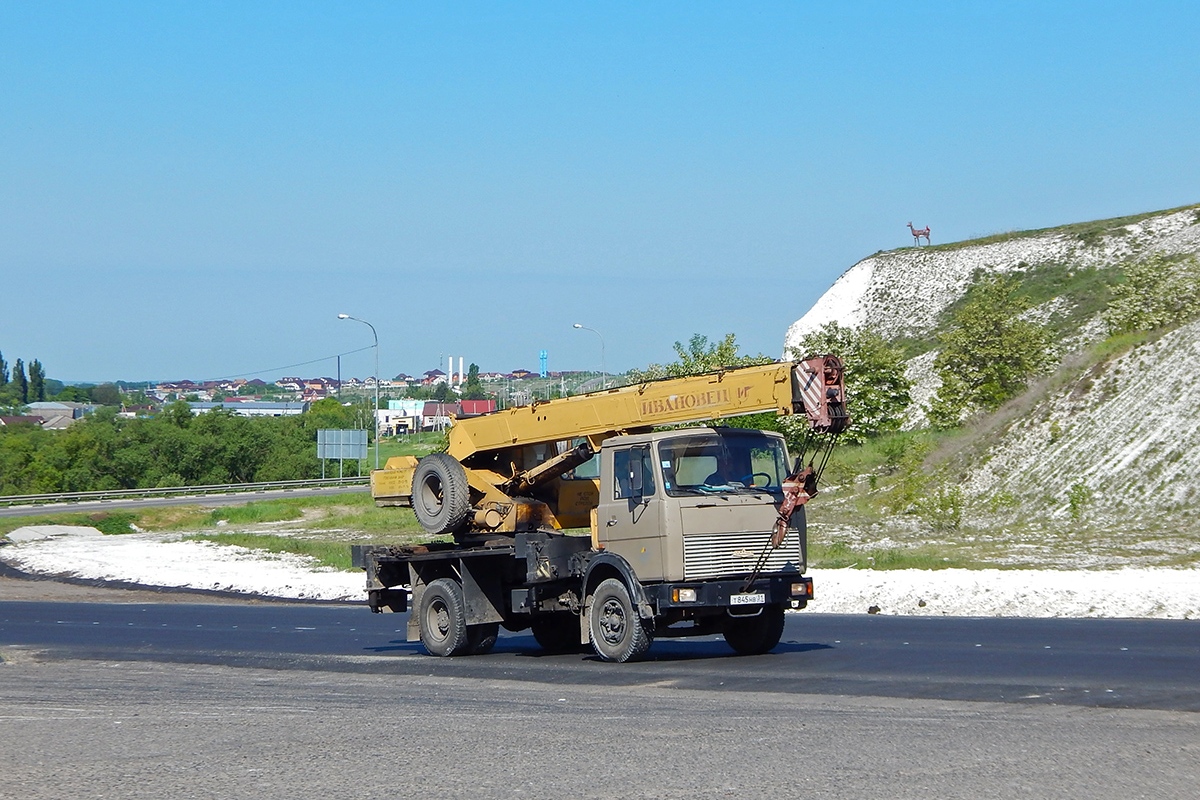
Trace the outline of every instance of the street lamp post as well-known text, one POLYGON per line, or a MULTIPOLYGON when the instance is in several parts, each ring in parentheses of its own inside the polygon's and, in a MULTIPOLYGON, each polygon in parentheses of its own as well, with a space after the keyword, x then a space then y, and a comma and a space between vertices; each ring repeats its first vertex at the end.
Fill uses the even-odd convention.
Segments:
POLYGON ((377 332, 372 324, 366 321, 347 314, 338 314, 338 319, 347 319, 359 322, 366 325, 371 329, 374 339, 375 361, 375 374, 374 378, 375 390, 375 408, 374 417, 375 439, 375 469, 379 470, 379 451, 380 447, 379 426, 379 348, 377 332))
POLYGON ((602 375, 602 380, 603 388, 607 388, 607 374, 605 354, 605 343, 602 335, 598 330, 583 325, 579 323, 574 323, 573 326, 576 329, 588 330, 594 333, 599 337, 601 345, 602 375))

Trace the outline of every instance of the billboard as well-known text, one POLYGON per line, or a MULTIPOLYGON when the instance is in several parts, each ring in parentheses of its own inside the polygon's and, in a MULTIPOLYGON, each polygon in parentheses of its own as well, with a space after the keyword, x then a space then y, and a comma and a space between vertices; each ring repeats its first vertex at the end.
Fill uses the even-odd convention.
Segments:
POLYGON ((365 460, 367 456, 367 431, 363 429, 319 429, 317 440, 317 459, 360 460, 365 460))

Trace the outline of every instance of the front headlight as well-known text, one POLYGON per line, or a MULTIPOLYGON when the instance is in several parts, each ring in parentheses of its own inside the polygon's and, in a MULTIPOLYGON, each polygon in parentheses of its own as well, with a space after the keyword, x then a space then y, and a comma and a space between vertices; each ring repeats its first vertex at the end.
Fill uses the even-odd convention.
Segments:
POLYGON ((672 600, 677 603, 684 602, 697 602, 697 592, 695 588, 675 588, 672 592, 672 600))

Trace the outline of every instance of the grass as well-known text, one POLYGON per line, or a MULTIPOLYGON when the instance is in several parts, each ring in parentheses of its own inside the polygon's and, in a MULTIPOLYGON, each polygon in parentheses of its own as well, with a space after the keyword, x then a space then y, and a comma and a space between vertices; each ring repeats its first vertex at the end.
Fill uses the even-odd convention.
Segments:
POLYGON ((808 555, 810 567, 826 569, 845 568, 874 569, 880 570, 913 569, 933 570, 952 568, 977 568, 995 565, 983 564, 965 557, 962 552, 952 546, 941 546, 929 544, 910 547, 878 546, 855 546, 845 541, 838 540, 826 543, 810 541, 808 555))
MULTIPOLYGON (((380 460, 381 466, 390 458, 395 456, 412 455, 418 458, 427 454, 444 450, 447 444, 446 434, 442 432, 423 432, 383 439, 380 445, 380 460)), ((373 465, 373 453, 369 453, 369 463, 373 465)))
POLYGON ((134 532, 129 524, 139 524, 142 514, 131 512, 92 512, 88 513, 63 513, 59 514, 0 518, 0 537, 5 536, 12 531, 27 526, 52 525, 83 526, 95 528, 106 534, 113 535, 134 532))
POLYGON ((186 535, 183 540, 194 541, 205 541, 225 546, 236 546, 273 553, 285 553, 310 557, 322 565, 345 571, 352 571, 350 544, 343 542, 287 537, 270 534, 243 532, 230 532, 228 533, 199 533, 186 535))
POLYGON ((1115 233, 1122 228, 1155 217, 1187 210, 1200 210, 1199 205, 1188 205, 1175 208, 1138 214, 1129 216, 1105 219, 1047 228, 1019 231, 1008 231, 951 243, 932 245, 934 249, 950 250, 999 243, 1016 239, 1055 233, 1071 235, 1084 244, 1094 244, 1103 236, 1115 233))
MULTIPOLYGON (((1032 308, 1059 297, 1065 298, 1069 303, 1063 314, 1054 316, 1048 326, 1053 340, 1062 340, 1074 334, 1085 324, 1106 308, 1110 297, 1110 287, 1120 280, 1121 274, 1118 269, 1083 269, 1064 264, 1047 264, 1019 273, 1020 283, 1018 294, 1028 297, 1032 308)), ((953 317, 969 299, 966 294, 941 310, 935 328, 920 336, 900 338, 893 343, 907 360, 941 347, 940 334, 953 328, 953 317)), ((985 275, 979 271, 970 282, 976 285, 985 275)))
POLYGON ((292 500, 270 500, 266 501, 257 501, 242 505, 221 507, 211 510, 204 521, 205 525, 216 525, 219 521, 227 524, 244 525, 293 520, 303 518, 306 509, 300 502, 292 500))

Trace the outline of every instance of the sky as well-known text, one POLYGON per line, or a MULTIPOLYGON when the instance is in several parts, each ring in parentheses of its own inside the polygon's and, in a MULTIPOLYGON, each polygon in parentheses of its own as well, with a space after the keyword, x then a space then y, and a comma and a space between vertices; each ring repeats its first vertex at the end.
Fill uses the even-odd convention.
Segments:
POLYGON ((378 3, 77 3, 12 1, 0 4, 0 351, 8 362, 38 358, 51 378, 69 381, 161 380, 333 375, 341 352, 343 377, 373 374, 372 331, 339 313, 369 321, 378 332, 381 375, 420 374, 453 353, 487 371, 536 370, 541 349, 551 370, 621 370, 673 359, 673 342, 735 333, 743 352, 780 356, 786 331, 848 267, 876 251, 911 245, 907 222, 930 227, 934 243, 1200 203, 1200 49, 1200 4, 1192 2, 378 3))

